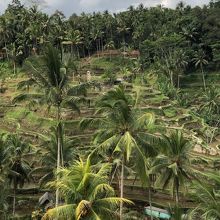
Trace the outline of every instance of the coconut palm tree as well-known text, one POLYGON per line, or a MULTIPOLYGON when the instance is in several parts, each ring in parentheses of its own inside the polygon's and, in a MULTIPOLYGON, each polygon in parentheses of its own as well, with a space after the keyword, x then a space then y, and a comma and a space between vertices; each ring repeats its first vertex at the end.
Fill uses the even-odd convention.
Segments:
POLYGON ((117 16, 117 32, 122 36, 122 40, 121 44, 123 47, 124 58, 125 58, 126 46, 126 35, 129 31, 130 29, 127 25, 124 19, 124 18, 119 16, 118 18, 117 16))
POLYGON ((75 53, 74 52, 74 46, 76 49, 78 59, 79 57, 80 59, 79 46, 79 45, 83 43, 83 37, 81 36, 81 32, 78 30, 74 30, 70 29, 72 30, 68 31, 67 35, 62 43, 62 44, 71 45, 71 54, 75 53))
POLYGON ((182 131, 176 131, 167 136, 168 135, 163 135, 159 143, 160 148, 162 152, 156 158, 154 162, 154 166, 152 169, 153 173, 160 173, 160 177, 157 181, 162 185, 163 189, 167 188, 168 186, 172 188, 172 194, 177 204, 179 201, 179 194, 180 188, 187 188, 187 183, 191 182, 192 179, 196 179, 196 170, 193 168, 192 161, 194 159, 191 153, 192 153, 193 147, 189 140, 184 137, 182 131))
POLYGON ((187 28, 183 27, 181 32, 180 33, 181 35, 185 37, 185 39, 189 42, 189 46, 191 46, 193 43, 198 41, 199 35, 198 30, 194 27, 190 27, 190 26, 187 28))
POLYGON ((194 59, 193 57, 193 62, 195 63, 195 67, 199 67, 201 71, 203 83, 204 90, 206 91, 206 84, 204 70, 204 66, 208 64, 208 61, 204 52, 205 51, 199 50, 195 55, 194 59))
POLYGON ((13 204, 13 215, 15 215, 16 197, 16 191, 18 187, 22 188, 23 187, 25 182, 29 180, 29 176, 28 176, 31 170, 31 168, 29 162, 25 159, 25 155, 28 153, 30 149, 28 145, 23 141, 21 137, 20 137, 16 134, 9 134, 7 137, 6 143, 10 150, 10 158, 8 176, 9 180, 9 184, 12 184, 14 193, 13 204))
POLYGON ((5 220, 7 220, 7 214, 9 206, 8 203, 8 195, 9 193, 7 188, 5 187, 9 184, 8 183, 5 176, 2 175, 4 174, 0 174, 0 219, 5 220))
MULTIPOLYGON (((149 134, 149 131, 154 121, 153 115, 148 113, 143 113, 136 108, 134 108, 135 104, 131 96, 126 95, 123 86, 120 86, 115 89, 108 92, 97 102, 98 112, 102 116, 99 118, 90 118, 84 119, 81 123, 81 127, 94 126, 99 128, 95 136, 94 143, 98 146, 93 153, 97 153, 100 155, 107 155, 107 158, 119 158, 121 162, 120 165, 121 169, 120 174, 120 195, 122 199, 124 195, 123 188, 124 190, 124 174, 125 164, 129 162, 132 157, 135 160, 134 165, 136 167, 138 175, 140 176, 143 181, 143 185, 147 185, 148 179, 146 169, 146 161, 140 146, 147 148, 149 147, 148 151, 152 151, 151 146, 146 144, 153 139, 153 135, 149 134)), ((121 202, 120 209, 120 215, 122 219, 122 211, 123 205, 121 202)))
MULTIPOLYGON (((43 135, 39 135, 39 138, 42 140, 41 149, 39 152, 41 155, 41 166, 34 168, 31 172, 32 175, 36 173, 42 172, 45 174, 40 178, 39 183, 41 187, 43 185, 50 181, 54 180, 54 167, 56 167, 57 157, 57 136, 56 127, 51 128, 51 132, 50 136, 43 135)), ((77 158, 77 151, 74 147, 76 144, 75 140, 73 140, 69 138, 64 134, 64 129, 62 125, 61 135, 61 139, 63 148, 62 153, 62 158, 63 160, 61 161, 62 167, 68 167, 73 160, 77 158)))
POLYGON ((190 219, 194 220, 199 219, 203 220, 207 220, 211 219, 216 220, 220 218, 220 181, 219 172, 206 172, 202 174, 203 176, 203 182, 199 182, 197 181, 193 183, 192 188, 189 194, 191 198, 195 201, 197 205, 189 214, 193 217, 190 219))
POLYGON ((112 51, 111 50, 115 49, 115 46, 114 41, 110 40, 112 41, 107 42, 107 43, 104 48, 108 50, 109 50, 109 55, 110 57, 109 56, 111 62, 112 57, 112 51))
POLYGON ((8 27, 7 22, 7 17, 5 16, 1 16, 0 19, 0 33, 1 39, 0 43, 4 45, 4 48, 6 52, 7 59, 9 59, 7 44, 9 38, 11 34, 11 33, 8 27))
MULTIPOLYGON (((34 80, 35 84, 38 88, 37 93, 23 93, 19 95, 14 98, 14 102, 22 101, 25 100, 34 101, 39 104, 47 104, 49 109, 52 105, 56 109, 57 129, 57 170, 61 165, 62 157, 61 134, 62 107, 66 107, 70 108, 79 112, 79 109, 77 105, 84 95, 89 84, 83 84, 72 87, 69 86, 67 69, 62 67, 62 65, 58 50, 53 47, 50 44, 46 49, 45 53, 43 57, 36 60, 29 61, 27 64, 28 69, 27 70, 29 74, 31 79, 34 80)), ((57 190, 56 197, 56 204, 58 205, 59 194, 57 190)))
POLYGON ((110 169, 109 164, 104 164, 100 166, 93 166, 90 162, 90 158, 88 158, 85 163, 82 159, 75 161, 71 167, 67 168, 63 168, 59 170, 59 174, 60 178, 56 181, 49 184, 54 187, 59 188, 61 192, 65 199, 66 204, 50 210, 44 215, 43 220, 52 219, 58 219, 63 220, 74 219, 78 220, 83 219, 95 220, 100 219, 116 219, 118 215, 117 211, 117 207, 121 201, 131 203, 130 201, 125 199, 119 198, 114 196, 114 190, 108 183, 108 173, 110 169))
POLYGON ((6 138, 7 134, 0 134, 0 219, 6 220, 7 218, 8 204, 7 200, 8 196, 8 191, 6 188, 6 187, 8 184, 7 177, 9 169, 8 164, 9 166, 9 160, 10 156, 9 152, 9 148, 6 144, 6 138))
POLYGON ((7 145, 7 133, 1 133, 0 136, 0 172, 3 173, 5 169, 5 167, 7 167, 10 157, 9 158, 10 153, 10 149, 7 145))
POLYGON ((176 67, 177 81, 177 87, 179 90, 180 86, 180 76, 184 71, 188 64, 188 57, 184 51, 182 50, 178 50, 174 53, 174 57, 176 65, 177 69, 176 67))
POLYGON ((219 114, 220 112, 220 90, 217 88, 213 86, 211 86, 205 91, 203 95, 204 103, 201 105, 200 110, 201 111, 205 110, 207 115, 212 114, 219 114))

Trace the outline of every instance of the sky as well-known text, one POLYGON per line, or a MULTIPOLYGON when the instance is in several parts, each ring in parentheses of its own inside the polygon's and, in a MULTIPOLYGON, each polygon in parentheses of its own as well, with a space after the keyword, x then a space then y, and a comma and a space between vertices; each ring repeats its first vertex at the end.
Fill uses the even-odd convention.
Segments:
MULTIPOLYGON (((39 1, 43 2, 44 1, 44 7, 42 4, 43 11, 47 12, 51 14, 52 13, 57 9, 63 12, 67 17, 74 13, 88 12, 99 11, 109 10, 111 12, 117 12, 125 10, 131 5, 136 6, 142 3, 146 6, 150 7, 151 6, 155 6, 161 4, 165 7, 169 7, 174 8, 180 0, 23 0, 21 0, 25 2, 30 1, 39 1)), ((193 6, 197 5, 201 6, 205 4, 209 3, 209 0, 184 0, 185 3, 193 6)), ((4 11, 7 6, 11 1, 12 0, 0 0, 0 14, 4 11)))

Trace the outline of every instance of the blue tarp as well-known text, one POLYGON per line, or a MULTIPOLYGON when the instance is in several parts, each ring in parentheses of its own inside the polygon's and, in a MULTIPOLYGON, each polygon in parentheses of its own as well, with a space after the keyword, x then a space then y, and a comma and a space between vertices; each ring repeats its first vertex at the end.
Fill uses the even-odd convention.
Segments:
POLYGON ((145 207, 145 213, 146 215, 162 219, 170 219, 171 217, 171 216, 167 210, 160 209, 156 207, 152 207, 148 206, 149 207, 145 207))

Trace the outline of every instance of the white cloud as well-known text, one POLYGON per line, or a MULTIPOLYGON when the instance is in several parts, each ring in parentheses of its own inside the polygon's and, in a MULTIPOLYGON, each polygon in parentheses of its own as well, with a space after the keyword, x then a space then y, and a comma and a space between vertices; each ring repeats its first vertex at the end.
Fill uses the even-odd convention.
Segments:
POLYGON ((84 8, 88 8, 93 7, 91 8, 95 7, 98 7, 102 0, 80 0, 79 2, 80 6, 84 8))
MULTIPOLYGON (((174 8, 180 0, 43 0, 47 3, 47 7, 44 8, 44 11, 51 13, 55 11, 57 9, 62 11, 68 16, 74 13, 88 12, 108 10, 112 12, 117 12, 123 10, 127 8, 131 5, 137 6, 141 3, 143 3, 145 7, 155 6, 159 4, 161 4, 165 6, 165 7, 169 7, 174 8)), ((186 4, 191 4, 192 6, 199 5, 207 4, 210 0, 185 0, 186 4)), ((7 6, 12 0, 0 0, 0 14, 4 11, 7 6)), ((31 1, 29 0, 21 0, 24 1, 31 1)), ((41 0, 34 0, 37 1, 43 1, 41 0)))

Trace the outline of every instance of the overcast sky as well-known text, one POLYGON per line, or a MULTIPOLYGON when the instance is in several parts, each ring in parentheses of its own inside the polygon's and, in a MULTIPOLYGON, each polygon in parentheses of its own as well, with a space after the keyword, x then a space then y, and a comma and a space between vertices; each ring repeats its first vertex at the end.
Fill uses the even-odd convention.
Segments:
MULTIPOLYGON (((58 9, 64 12, 64 13, 67 17, 73 13, 100 11, 108 10, 112 12, 116 12, 121 11, 126 9, 131 5, 137 6, 141 3, 142 3, 146 6, 154 6, 160 4, 164 5, 166 7, 175 7, 180 0, 33 0, 36 1, 45 1, 44 11, 51 13, 58 9)), ((193 6, 198 5, 202 6, 202 5, 206 4, 210 1, 208 0, 185 0, 184 2, 193 6)), ((0 13, 2 13, 10 2, 12 1, 10 0, 0 0, 0 13)), ((30 0, 22 0, 25 1, 32 1, 30 0)))

